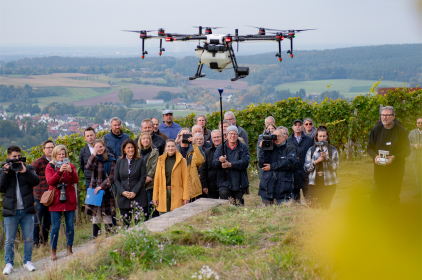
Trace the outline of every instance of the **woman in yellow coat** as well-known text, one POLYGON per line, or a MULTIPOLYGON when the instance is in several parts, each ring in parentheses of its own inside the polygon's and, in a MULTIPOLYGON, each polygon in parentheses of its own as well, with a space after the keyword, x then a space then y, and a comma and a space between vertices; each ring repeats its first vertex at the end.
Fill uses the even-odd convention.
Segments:
POLYGON ((188 203, 190 198, 188 186, 187 169, 187 163, 176 147, 175 141, 169 138, 166 142, 165 153, 158 158, 154 181, 153 198, 153 202, 160 214, 166 213, 182 206, 188 203))

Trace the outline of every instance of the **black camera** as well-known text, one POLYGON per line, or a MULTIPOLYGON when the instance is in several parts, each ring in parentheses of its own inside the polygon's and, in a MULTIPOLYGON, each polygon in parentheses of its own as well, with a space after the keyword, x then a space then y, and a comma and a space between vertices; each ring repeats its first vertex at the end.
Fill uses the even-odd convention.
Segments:
POLYGON ((318 141, 320 142, 316 142, 316 146, 320 146, 318 147, 324 146, 328 146, 328 141, 318 141))
POLYGON ((26 162, 26 157, 20 157, 16 159, 6 159, 6 162, 2 163, 2 167, 6 164, 10 164, 9 170, 17 172, 21 171, 23 169, 22 164, 26 162))
POLYGON ((273 150, 273 140, 277 140, 277 135, 271 134, 269 130, 266 130, 263 135, 263 139, 261 149, 264 150, 273 150))
POLYGON ((191 137, 192 137, 192 134, 183 134, 182 137, 182 143, 188 144, 191 143, 187 140, 191 137))
POLYGON ((57 187, 60 191, 60 196, 59 201, 62 203, 66 203, 67 199, 66 192, 67 183, 61 183, 57 185, 57 187))

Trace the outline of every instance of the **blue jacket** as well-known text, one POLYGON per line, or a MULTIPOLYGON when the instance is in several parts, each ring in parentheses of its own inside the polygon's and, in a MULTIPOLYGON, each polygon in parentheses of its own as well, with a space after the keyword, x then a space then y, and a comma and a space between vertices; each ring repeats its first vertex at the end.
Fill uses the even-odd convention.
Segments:
POLYGON ((228 189, 234 191, 245 190, 249 187, 249 183, 247 173, 248 164, 249 166, 250 156, 249 151, 247 145, 243 144, 238 139, 236 147, 233 150, 228 147, 228 142, 224 142, 224 150, 227 157, 227 161, 233 165, 231 167, 226 169, 222 168, 219 158, 222 154, 222 145, 218 146, 214 154, 214 158, 212 163, 215 168, 218 168, 217 179, 217 185, 220 191, 223 187, 223 189, 228 189), (223 172, 227 172, 226 180, 224 180, 223 172))
POLYGON ((307 136, 302 133, 302 135, 299 144, 293 134, 287 139, 287 144, 290 144, 296 148, 296 154, 299 161, 299 168, 295 171, 294 178, 294 189, 303 189, 309 180, 307 172, 305 172, 304 167, 306 156, 308 149, 314 145, 314 139, 307 136))
POLYGON ((126 134, 122 132, 120 135, 116 135, 114 134, 110 131, 111 132, 103 136, 106 141, 106 144, 112 148, 114 152, 114 156, 117 158, 118 158, 122 155, 121 150, 122 145, 124 141, 125 140, 129 138, 129 135, 126 134))
POLYGON ((164 122, 160 124, 159 127, 160 132, 164 133, 169 139, 171 139, 175 140, 177 137, 178 132, 179 132, 182 127, 178 124, 174 122, 173 121, 171 126, 167 126, 164 122))
POLYGON ((259 168, 264 167, 264 163, 270 163, 271 171, 262 171, 262 175, 260 181, 258 195, 272 199, 291 198, 291 194, 293 190, 293 174, 298 165, 298 161, 295 148, 293 145, 286 144, 279 146, 274 145, 274 150, 260 150, 258 161, 259 168))

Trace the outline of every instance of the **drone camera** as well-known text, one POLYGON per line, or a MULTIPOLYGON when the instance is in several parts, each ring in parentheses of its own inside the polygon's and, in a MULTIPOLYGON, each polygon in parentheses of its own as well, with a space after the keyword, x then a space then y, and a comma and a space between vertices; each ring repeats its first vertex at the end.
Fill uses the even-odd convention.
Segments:
POLYGON ((238 67, 237 70, 237 74, 241 76, 245 76, 249 75, 249 67, 238 67))

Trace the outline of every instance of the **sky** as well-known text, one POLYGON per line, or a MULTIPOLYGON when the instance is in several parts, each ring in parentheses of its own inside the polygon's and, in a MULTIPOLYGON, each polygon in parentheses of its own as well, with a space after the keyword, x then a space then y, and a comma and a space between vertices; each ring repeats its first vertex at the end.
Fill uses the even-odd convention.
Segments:
MULTIPOLYGON (((258 31, 245 25, 250 25, 278 29, 296 29, 315 28, 319 30, 303 32, 298 35, 294 41, 296 49, 314 49, 371 45, 417 43, 422 43, 422 14, 418 6, 417 0, 355 0, 351 1, 327 0, 305 0, 295 1, 273 0, 268 1, 232 0, 212 0, 202 1, 180 0, 175 1, 161 0, 124 0, 120 1, 102 0, 78 0, 68 1, 46 0, 0 0, 0 48, 15 47, 25 48, 36 47, 46 48, 57 47, 113 47, 117 46, 140 47, 141 43, 136 33, 122 32, 122 30, 155 30, 163 27, 167 32, 184 33, 196 33, 197 29, 191 26, 222 26, 227 28, 217 30, 224 34, 234 34, 234 29, 238 28, 240 34, 254 34, 258 31)), ((194 42, 187 44, 181 43, 164 43, 165 48, 169 52, 195 46, 194 42)), ((156 42, 152 42, 147 49, 157 48, 156 42)), ((285 42, 285 50, 289 43, 285 42)))

